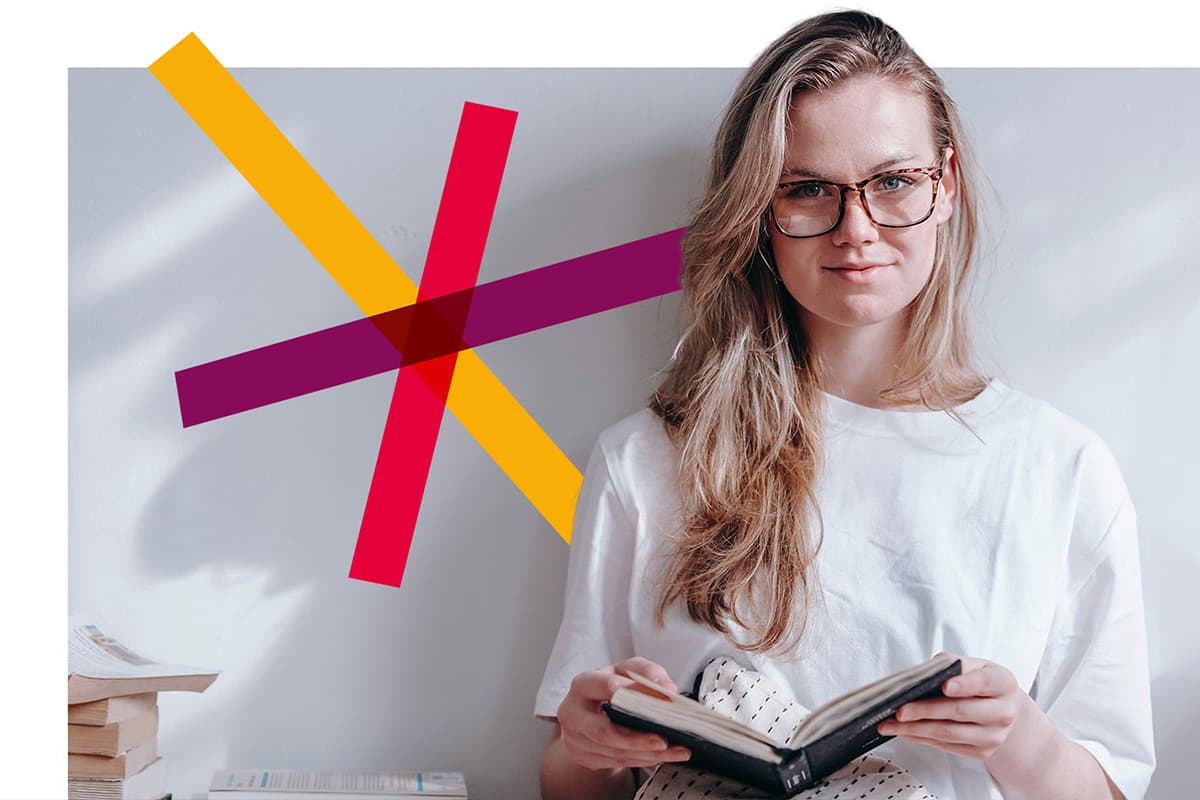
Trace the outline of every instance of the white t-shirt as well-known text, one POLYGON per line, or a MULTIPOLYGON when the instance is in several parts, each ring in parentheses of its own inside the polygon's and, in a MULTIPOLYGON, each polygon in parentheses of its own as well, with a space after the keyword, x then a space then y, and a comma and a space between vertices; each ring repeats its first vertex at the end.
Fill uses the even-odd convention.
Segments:
MULTIPOLYGON (((665 535, 683 522, 675 482, 679 458, 657 416, 645 408, 604 431, 591 455, 575 514, 562 623, 536 699, 535 715, 554 717, 574 675, 640 655, 662 665, 680 687, 687 688, 712 657, 726 653, 793 690, 796 700, 810 709, 884 675, 926 660, 939 650, 992 661, 1009 669, 1063 734, 1091 751, 1129 800, 1143 798, 1154 766, 1147 651, 1134 506, 1110 451, 1094 433, 1047 405, 993 380, 983 392, 955 409, 974 427, 979 439, 944 412, 902 412, 868 408, 825 394, 824 466, 816 487, 825 533, 817 563, 824 602, 813 604, 808 631, 797 655, 787 658, 739 652, 720 634, 688 618, 678 603, 668 610, 663 628, 652 621, 664 567, 665 535)), ((1002 797, 982 762, 895 738, 874 753, 905 767, 941 799, 982 800, 1002 797)))

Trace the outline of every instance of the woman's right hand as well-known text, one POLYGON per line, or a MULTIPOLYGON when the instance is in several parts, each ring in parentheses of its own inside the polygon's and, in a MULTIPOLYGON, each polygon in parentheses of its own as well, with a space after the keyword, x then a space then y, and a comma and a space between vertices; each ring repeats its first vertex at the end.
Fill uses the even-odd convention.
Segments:
POLYGON ((691 752, 685 747, 671 746, 661 735, 636 731, 613 723, 601 708, 601 703, 609 701, 616 689, 635 683, 626 675, 634 671, 673 692, 679 691, 663 667, 644 658, 636 657, 611 666, 577 675, 557 712, 563 746, 576 764, 593 770, 635 767, 650 767, 664 762, 687 761, 691 752))

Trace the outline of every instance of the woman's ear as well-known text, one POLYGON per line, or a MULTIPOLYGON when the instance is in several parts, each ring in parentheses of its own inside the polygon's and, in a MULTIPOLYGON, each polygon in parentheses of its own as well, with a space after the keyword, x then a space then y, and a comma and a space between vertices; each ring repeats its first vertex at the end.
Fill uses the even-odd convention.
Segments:
POLYGON ((935 222, 939 225, 949 220, 952 215, 958 188, 958 165, 956 153, 952 147, 946 147, 943 157, 943 172, 939 188, 934 215, 935 222))

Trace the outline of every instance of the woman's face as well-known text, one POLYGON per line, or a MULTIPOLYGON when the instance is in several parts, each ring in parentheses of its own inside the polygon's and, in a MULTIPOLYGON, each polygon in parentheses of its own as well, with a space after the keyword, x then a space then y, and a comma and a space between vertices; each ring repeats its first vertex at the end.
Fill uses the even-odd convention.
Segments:
POLYGON ((836 230, 813 238, 797 239, 782 235, 773 223, 768 222, 776 264, 783 283, 800 307, 805 325, 859 327, 896 319, 925 286, 932 270, 937 226, 950 218, 956 185, 952 151, 937 152, 924 98, 900 85, 881 78, 848 79, 828 91, 803 93, 794 100, 790 114, 784 172, 779 183, 810 179, 852 184, 887 170, 937 166, 944 155, 947 161, 933 214, 925 222, 906 228, 879 227, 866 215, 858 192, 847 192, 844 215, 836 230))

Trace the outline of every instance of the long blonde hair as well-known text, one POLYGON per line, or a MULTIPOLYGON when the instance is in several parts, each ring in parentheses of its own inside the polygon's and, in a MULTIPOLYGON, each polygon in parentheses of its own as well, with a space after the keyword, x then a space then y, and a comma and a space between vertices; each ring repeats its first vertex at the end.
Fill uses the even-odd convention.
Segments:
POLYGON ((756 638, 734 643, 753 652, 790 649, 801 640, 818 587, 813 567, 824 533, 813 489, 820 467, 822 365, 809 345, 792 300, 761 254, 768 247, 761 222, 783 167, 788 109, 797 93, 824 90, 852 76, 877 76, 911 87, 926 100, 938 152, 952 145, 957 156, 958 186, 952 218, 938 229, 931 279, 909 307, 909 328, 898 355, 898 380, 879 395, 884 404, 919 404, 954 415, 953 406, 979 392, 987 383, 973 368, 965 315, 967 287, 978 228, 975 166, 958 114, 939 77, 919 58, 897 32, 877 18, 862 12, 840 12, 808 18, 763 51, 738 85, 716 137, 707 191, 684 239, 682 276, 685 331, 667 375, 649 401, 680 453, 679 492, 686 520, 674 537, 671 561, 655 614, 659 625, 672 602, 681 601, 690 617, 732 638, 731 620, 756 638))

